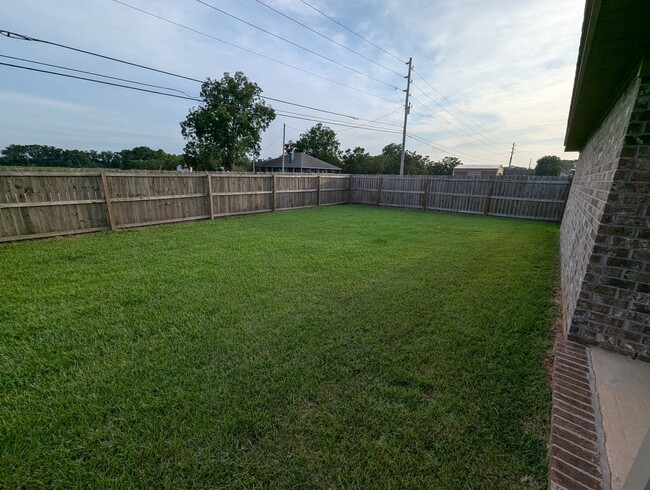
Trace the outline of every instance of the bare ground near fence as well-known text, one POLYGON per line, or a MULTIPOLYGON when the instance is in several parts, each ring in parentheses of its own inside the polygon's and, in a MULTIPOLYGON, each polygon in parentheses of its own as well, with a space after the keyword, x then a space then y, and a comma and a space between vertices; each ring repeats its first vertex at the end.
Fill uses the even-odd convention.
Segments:
POLYGON ((0 242, 49 237, 177 222, 294 209, 332 204, 357 203, 394 207, 512 217, 538 220, 561 221, 571 181, 566 178, 413 176, 305 174, 258 174, 147 172, 11 172, 0 172, 0 242))

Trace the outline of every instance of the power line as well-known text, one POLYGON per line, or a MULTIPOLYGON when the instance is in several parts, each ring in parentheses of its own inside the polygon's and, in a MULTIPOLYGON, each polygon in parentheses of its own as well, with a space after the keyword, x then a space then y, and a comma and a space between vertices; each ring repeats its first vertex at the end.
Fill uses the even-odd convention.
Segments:
POLYGON ((282 135, 282 131, 279 132, 279 133, 273 141, 273 142, 268 145, 260 150, 260 151, 264 151, 273 146, 282 135))
MULTIPOLYGON (((401 112, 401 108, 394 111, 367 122, 368 123, 359 126, 359 127, 363 127, 369 124, 377 122, 381 119, 382 119, 398 112, 401 112)), ((398 125, 383 123, 378 123, 380 124, 384 124, 388 126, 401 127, 398 125)), ((352 128, 348 129, 347 129, 339 131, 339 133, 351 130, 352 128)))
POLYGON ((387 98, 346 84, 302 68, 244 47, 217 37, 202 31, 193 28, 166 18, 146 10, 134 6, 119 0, 113 0, 114 2, 139 12, 189 31, 222 43, 232 47, 290 68, 310 75, 347 88, 385 101, 392 102, 392 100, 387 98))
MULTIPOLYGON (((317 12, 323 16, 359 38, 370 44, 381 51, 397 60, 402 61, 402 59, 395 55, 351 29, 325 13, 313 5, 304 0, 299 0, 305 5, 317 12)), ((457 107, 448 99, 434 87, 421 75, 415 70, 413 70, 425 83, 450 105, 471 122, 478 127, 498 140, 509 145, 510 143, 491 132, 478 123, 457 107)), ((456 117, 453 113, 452 116, 456 117)))
POLYGON ((371 41, 349 28, 328 15, 314 6, 303 0, 300 1, 307 6, 341 27, 359 38, 370 44, 381 51, 399 61, 404 63, 404 60, 386 50, 380 46, 371 41))
POLYGON ((210 4, 201 0, 195 0, 199 3, 218 12, 267 34, 291 45, 346 69, 361 75, 367 78, 388 86, 392 88, 397 89, 394 85, 367 74, 361 71, 330 58, 306 47, 283 37, 245 20, 210 4))
POLYGON ((36 42, 63 48, 105 59, 140 68, 184 79, 201 83, 201 80, 199 80, 170 72, 145 66, 140 64, 127 61, 96 53, 50 41, 34 38, 4 30, 0 30, 0 35, 3 35, 8 38, 36 42))
MULTIPOLYGON (((450 121, 441 118, 444 122, 455 128, 462 133, 468 136, 479 143, 486 146, 490 148, 490 152, 494 152, 496 148, 498 151, 498 147, 495 147, 493 145, 489 145, 482 141, 477 138, 463 129, 457 126, 450 121)), ((413 100, 420 104, 425 108, 429 110, 433 115, 440 117, 440 115, 430 107, 423 102, 416 98, 412 97, 413 100)), ((459 138, 468 143, 472 143, 464 139, 462 136, 456 135, 450 131, 444 128, 443 129, 458 138, 459 138)), ((438 123, 438 127, 441 127, 438 123)))
POLYGON ((92 82, 117 87, 129 89, 137 91, 167 96, 187 100, 200 101, 200 99, 191 97, 152 90, 120 84, 94 79, 56 72, 23 66, 0 62, 0 65, 48 74, 92 82))
POLYGON ((487 133, 491 135, 497 139, 507 144, 511 144, 510 143, 494 134, 475 121, 457 107, 450 101, 441 93, 427 81, 424 77, 414 70, 417 75, 433 90, 444 100, 460 113, 467 118, 467 119, 487 133))
POLYGON ((497 162, 485 160, 475 155, 470 154, 446 147, 437 143, 434 143, 423 138, 407 133, 408 137, 440 151, 451 152, 452 156, 465 155, 469 157, 471 161, 491 163, 497 163, 497 162))
MULTIPOLYGON (((5 37, 45 43, 91 55, 117 62, 135 66, 143 69, 166 74, 175 77, 193 81, 199 83, 203 83, 203 81, 175 73, 157 69, 143 65, 133 63, 123 60, 64 45, 17 34, 7 31, 0 30, 0 34, 10 34, 5 37)), ((291 102, 281 99, 265 96, 265 99, 285 104, 330 114, 358 120, 356 116, 336 112, 296 103, 291 102)), ((63 74, 42 70, 38 70, 34 69, 33 71, 38 71, 58 75, 63 74)), ((96 80, 79 77, 69 76, 69 78, 75 78, 85 80, 96 81, 96 80)), ((178 96, 186 99, 199 101, 202 99, 196 98, 178 96)), ((25 68, 18 65, 10 65, 6 64, 4 65, 20 68, 25 68)), ((128 80, 128 83, 143 84, 139 82, 128 80)), ((73 68, 61 67, 61 69, 74 70, 73 68)), ((97 74, 108 79, 110 76, 97 74)), ((29 62, 39 63, 31 60, 25 60, 29 62)), ((111 84, 115 86, 122 86, 118 84, 111 84)), ((182 91, 175 89, 171 89, 180 92, 182 91)), ((148 91, 154 93, 154 91, 148 91)))
POLYGON ((332 38, 331 38, 312 28, 288 15, 269 5, 260 0, 254 0, 258 3, 282 16, 291 21, 314 33, 323 38, 372 63, 392 73, 401 77, 402 74, 348 47, 332 38))
MULTIPOLYGON (((449 120, 444 121, 449 124, 471 138, 482 144, 490 147, 497 150, 500 150, 500 147, 485 142, 479 139, 474 135, 466 131, 449 120)), ((450 114, 453 117, 457 119, 461 122, 458 118, 451 113, 445 108, 418 87, 419 86, 414 85, 417 90, 418 90, 428 98, 435 104, 442 108, 446 112, 450 114)), ((419 102, 433 113, 437 115, 437 113, 432 109, 425 104, 421 102, 419 102)))
MULTIPOLYGON (((459 139, 471 145, 477 144, 467 139, 462 136, 456 134, 436 121, 430 116, 424 115, 415 110, 414 111, 411 107, 411 111, 421 117, 430 120, 432 124, 436 126, 454 137, 459 139)), ((506 153, 504 152, 498 152, 494 150, 483 150, 488 153, 499 154, 506 153)), ((418 99, 413 98, 415 101, 421 103, 418 99)))
POLYGON ((193 97, 198 99, 199 96, 192 96, 178 89, 131 80, 97 73, 83 70, 75 69, 53 64, 42 62, 16 57, 0 54, 0 57, 34 64, 51 67, 84 74, 101 77, 114 80, 155 88, 173 91, 177 92, 189 97, 193 97))
MULTIPOLYGON (((400 134, 400 131, 384 128, 370 127, 366 125, 355 125, 340 121, 329 120, 308 115, 298 115, 296 113, 281 111, 276 111, 276 114, 280 116, 300 120, 321 123, 334 126, 340 126, 352 129, 360 129, 377 132, 395 134, 400 134)), ((290 128, 299 131, 295 128, 290 128)))

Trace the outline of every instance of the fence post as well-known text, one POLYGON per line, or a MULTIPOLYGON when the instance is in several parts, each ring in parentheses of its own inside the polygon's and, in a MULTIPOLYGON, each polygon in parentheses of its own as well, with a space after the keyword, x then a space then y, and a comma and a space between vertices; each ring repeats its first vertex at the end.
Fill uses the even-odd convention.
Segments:
POLYGON ((423 184, 422 203, 422 210, 426 212, 428 200, 428 191, 430 183, 430 179, 426 178, 428 179, 425 179, 423 184))
POLYGON ((348 187, 349 193, 348 204, 352 204, 352 190, 353 192, 352 185, 352 175, 350 174, 348 181, 348 187))
POLYGON ((383 184, 384 180, 384 176, 382 175, 379 180, 377 198, 377 205, 380 206, 381 206, 381 200, 383 184))
POLYGON ((276 175, 274 172, 272 175, 272 211, 276 211, 276 205, 277 207, 276 198, 276 190, 277 182, 276 175))
POLYGON ((103 192, 106 205, 107 216, 111 230, 116 230, 116 225, 114 221, 111 199, 110 198, 109 189, 107 179, 105 172, 101 172, 100 174, 103 192))
POLYGON ((496 179, 496 177, 490 177, 490 182, 487 193, 485 196, 485 202, 483 211, 483 215, 489 215, 491 197, 493 192, 496 179))
POLYGON ((321 176, 319 173, 318 177, 317 188, 317 206, 321 206, 321 176))
POLYGON ((209 171, 206 175, 207 179, 208 197, 208 201, 209 207, 208 207, 210 214, 210 219, 213 220, 214 218, 214 209, 213 196, 212 179, 210 174, 209 171))

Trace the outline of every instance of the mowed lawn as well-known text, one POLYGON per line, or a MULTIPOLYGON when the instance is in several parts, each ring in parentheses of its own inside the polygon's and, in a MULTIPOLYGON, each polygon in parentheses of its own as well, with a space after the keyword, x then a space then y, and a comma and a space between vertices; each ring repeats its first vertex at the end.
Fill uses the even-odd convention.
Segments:
POLYGON ((546 486, 546 446, 551 396, 543 362, 550 350, 556 280, 558 224, 345 205, 48 240, 0 245, 0 487, 28 487, 395 488, 537 488, 546 486))

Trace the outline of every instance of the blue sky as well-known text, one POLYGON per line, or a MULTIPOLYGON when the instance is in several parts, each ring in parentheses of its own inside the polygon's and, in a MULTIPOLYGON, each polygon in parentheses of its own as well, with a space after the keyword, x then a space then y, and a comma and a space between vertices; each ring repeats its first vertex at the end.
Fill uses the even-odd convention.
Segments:
MULTIPOLYGON (((310 4, 399 58, 394 58, 346 30, 298 0, 263 0, 265 3, 358 53, 353 53, 270 10, 256 0, 204 0, 205 2, 354 69, 347 69, 237 21, 194 0, 119 0, 125 3, 262 55, 256 55, 150 16, 111 0, 25 0, 0 3, 0 29, 104 54, 194 78, 221 78, 224 72, 242 71, 263 89, 263 95, 359 118, 330 115, 271 101, 276 110, 300 113, 310 118, 343 121, 365 127, 351 128, 324 123, 336 130, 343 149, 359 146, 376 155, 385 144, 401 142, 401 134, 371 131, 369 127, 400 131, 407 59, 412 56, 415 70, 407 148, 437 159, 454 154, 467 163, 508 163, 511 142, 517 142, 514 163, 523 166, 548 153, 575 159, 576 153, 563 153, 563 141, 572 88, 584 6, 583 1, 551 0, 414 0, 407 2, 395 0, 306 0, 310 4), (331 79, 336 83, 297 70, 291 66, 331 79)), ((194 102, 0 66, 0 149, 12 144, 44 144, 66 148, 116 150, 143 145, 180 154, 184 145, 179 126, 194 102)), ((198 94, 200 84, 111 62, 49 45, 0 37, 0 54, 81 69, 167 87, 193 95, 198 94)), ((294 139, 317 122, 278 116, 263 136, 262 158, 280 155, 282 124, 287 124, 287 140, 294 139)), ((49 69, 3 57, 0 62, 49 69)))

